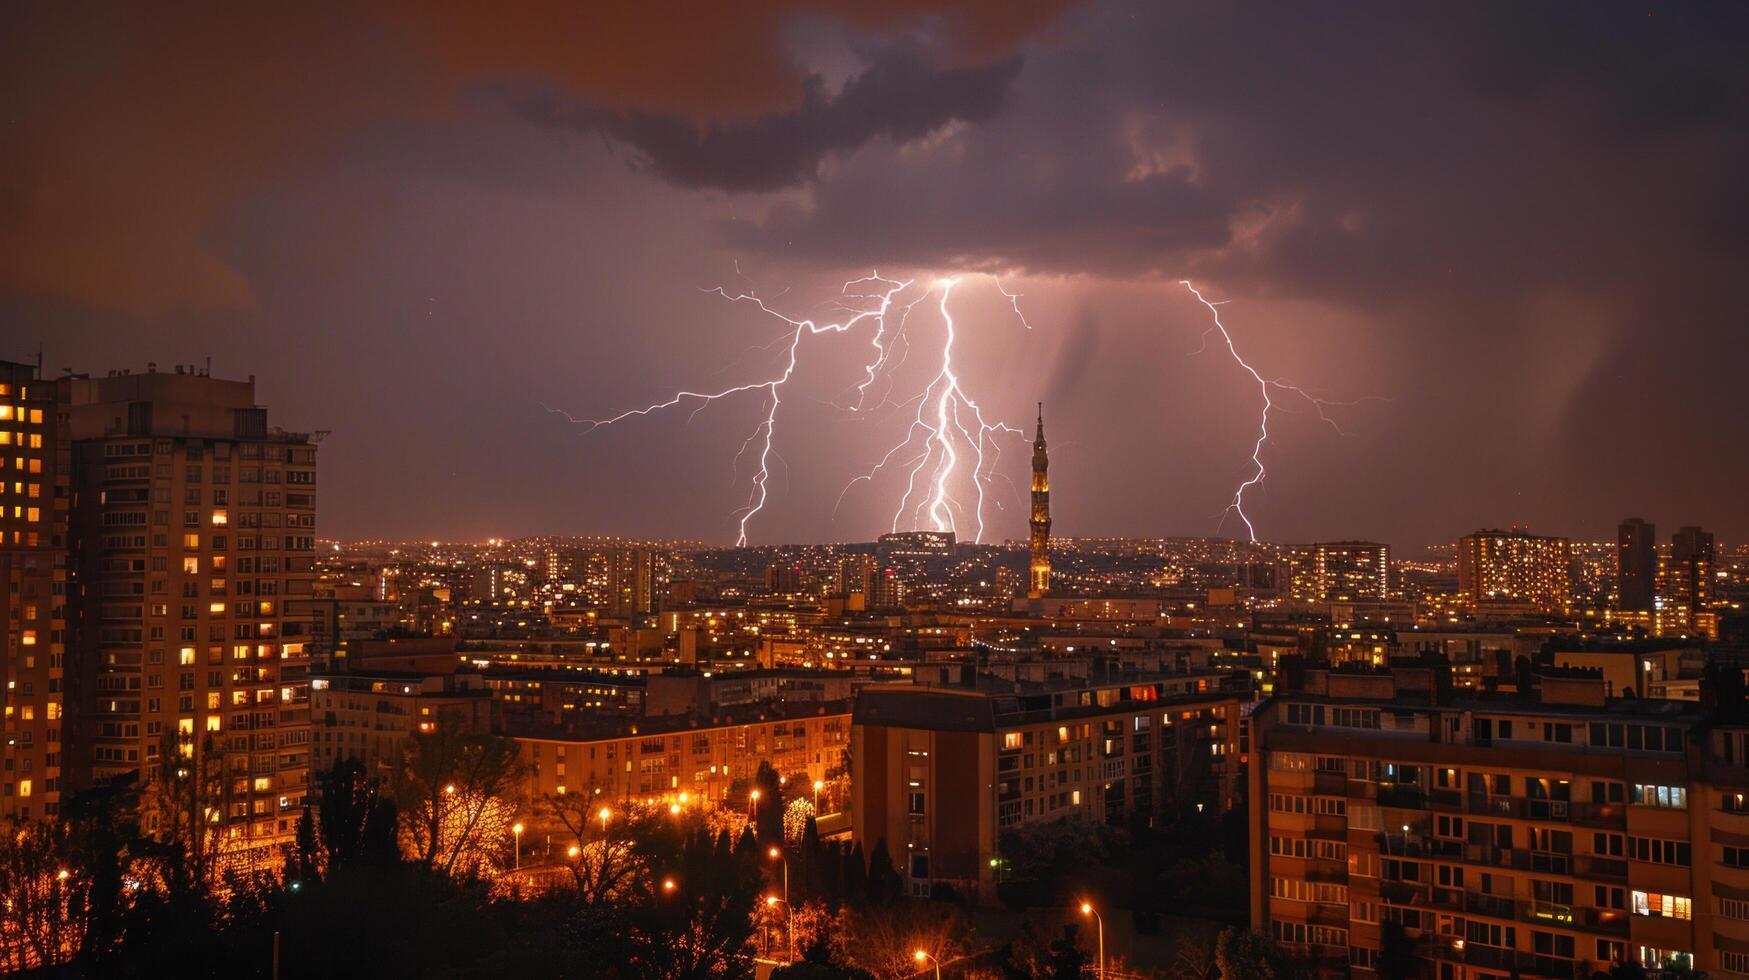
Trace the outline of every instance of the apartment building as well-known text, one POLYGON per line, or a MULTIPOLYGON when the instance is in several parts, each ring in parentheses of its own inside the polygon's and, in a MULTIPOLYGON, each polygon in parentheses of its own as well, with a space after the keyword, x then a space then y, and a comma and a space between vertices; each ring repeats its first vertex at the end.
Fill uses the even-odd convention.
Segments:
POLYGON ((1042 684, 983 679, 974 687, 882 685, 861 688, 856 699, 852 735, 852 834, 868 848, 885 839, 913 894, 927 895, 936 884, 949 885, 975 901, 994 902, 1002 832, 1025 824, 1066 818, 1111 823, 1153 819, 1186 807, 1229 809, 1241 790, 1240 699, 1220 691, 1219 676, 1137 674, 1095 682, 1080 678, 1042 684))
POLYGON ((1479 530, 1460 539, 1457 551, 1460 595, 1469 608, 1492 605, 1548 613, 1562 612, 1572 601, 1572 546, 1568 538, 1537 535, 1515 528, 1508 530, 1479 530))
MULTIPOLYGON (((316 445, 312 436, 268 427, 267 410, 256 403, 253 381, 220 380, 186 366, 166 374, 153 367, 145 373, 59 379, 73 445, 70 537, 73 560, 69 604, 78 623, 69 657, 78 667, 81 757, 70 761, 87 781, 138 771, 149 789, 192 796, 227 853, 247 861, 271 859, 293 836, 308 784, 310 742, 308 612, 293 613, 287 605, 310 597, 315 574, 316 445)), ((152 831, 157 810, 147 807, 146 828, 152 831)))
POLYGON ((399 764, 411 736, 449 730, 484 732, 491 730, 494 704, 481 676, 472 674, 369 670, 357 673, 338 673, 313 676, 310 681, 310 699, 313 729, 312 764, 325 769, 341 758, 357 758, 372 774, 386 776, 399 764))
POLYGON ((847 701, 791 706, 779 704, 724 709, 716 722, 698 725, 681 718, 647 719, 614 734, 566 733, 546 726, 524 727, 511 720, 509 729, 519 744, 523 761, 529 766, 528 791, 534 797, 582 792, 613 800, 674 796, 683 792, 693 799, 744 803, 749 784, 763 761, 784 775, 804 773, 808 784, 844 767, 851 725, 847 701))
POLYGON ((38 378, 36 366, 0 361, 0 588, 5 592, 5 613, 0 618, 0 725, 0 819, 34 820, 55 815, 62 795, 64 740, 67 550, 69 452, 55 386, 38 378))
POLYGON ((1691 967, 1739 977, 1749 960, 1749 810, 1743 803, 1745 741, 1727 732, 1708 732, 1700 704, 1609 697, 1600 671, 1545 667, 1531 691, 1504 694, 1453 688, 1447 666, 1430 665, 1310 669, 1293 689, 1279 690, 1252 715, 1252 914, 1254 926, 1335 976, 1372 976, 1389 931, 1400 925, 1425 976, 1438 978, 1583 977, 1626 960, 1654 971, 1691 967))

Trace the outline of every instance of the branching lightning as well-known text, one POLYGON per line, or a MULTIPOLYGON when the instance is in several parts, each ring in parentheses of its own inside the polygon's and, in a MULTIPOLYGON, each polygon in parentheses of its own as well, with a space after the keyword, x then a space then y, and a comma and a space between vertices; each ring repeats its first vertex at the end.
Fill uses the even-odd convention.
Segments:
MULTIPOLYGON (((900 300, 916 280, 886 278, 877 272, 843 284, 838 310, 847 315, 832 324, 793 318, 775 310, 751 290, 732 294, 721 286, 708 290, 734 303, 749 303, 787 325, 785 333, 764 349, 782 351, 782 368, 772 377, 710 391, 680 390, 665 400, 600 419, 585 419, 558 412, 589 431, 657 413, 689 401, 696 402, 688 420, 716 401, 751 392, 762 392, 765 412, 736 455, 735 464, 754 450, 757 463, 746 502, 738 511, 737 546, 747 545, 749 523, 766 506, 782 390, 795 374, 804 336, 848 332, 872 320, 871 359, 863 366, 848 413, 865 417, 884 407, 918 406, 903 440, 892 448, 867 472, 850 481, 838 501, 857 483, 871 480, 898 456, 908 468, 906 487, 894 513, 892 528, 898 530, 909 512, 914 527, 925 524, 939 531, 957 531, 962 521, 971 524, 977 541, 982 541, 986 486, 1001 455, 995 436, 1025 433, 1004 423, 987 421, 979 404, 966 394, 954 365, 956 326, 947 302, 959 277, 937 279, 909 300, 900 300), (887 396, 870 407, 870 389, 885 375, 890 395, 893 373, 912 349, 905 332, 910 310, 936 292, 944 331, 940 368, 921 393, 896 404, 887 396), (969 478, 975 497, 969 509, 952 495, 955 482, 969 478), (970 476, 960 476, 961 451, 969 453, 970 476)), ((1031 329, 1020 309, 1020 294, 1007 292, 998 281, 995 285, 1027 328, 1031 329)))
POLYGON ((1236 514, 1244 524, 1250 541, 1257 542, 1256 531, 1252 521, 1244 509, 1245 492, 1261 484, 1267 475, 1262 453, 1270 437, 1269 424, 1271 412, 1278 407, 1271 395, 1272 391, 1295 395, 1311 406, 1321 421, 1329 425, 1339 434, 1346 434, 1325 409, 1334 406, 1349 406, 1359 403, 1328 400, 1317 396, 1283 378, 1266 378, 1241 355, 1232 337, 1221 320, 1219 307, 1227 301, 1210 301, 1188 280, 1180 281, 1211 314, 1213 323, 1203 334, 1205 350, 1209 333, 1218 333, 1232 358, 1255 382, 1263 402, 1259 417, 1258 433, 1250 455, 1253 468, 1251 475, 1238 486, 1224 513, 1236 514))

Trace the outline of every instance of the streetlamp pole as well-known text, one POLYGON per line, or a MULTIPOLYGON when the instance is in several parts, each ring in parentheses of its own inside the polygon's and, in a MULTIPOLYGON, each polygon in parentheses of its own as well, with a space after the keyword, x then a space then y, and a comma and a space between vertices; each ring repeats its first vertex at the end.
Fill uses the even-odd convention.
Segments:
POLYGON ((793 910, 790 901, 787 862, 787 858, 778 846, 772 846, 768 852, 768 856, 780 862, 782 869, 783 893, 783 900, 786 912, 786 943, 789 959, 793 963, 795 955, 793 939, 793 910))
POLYGON ((935 957, 920 949, 915 951, 913 955, 915 960, 920 963, 929 964, 933 964, 935 980, 940 980, 941 975, 940 970, 940 961, 935 957))
POLYGON ((512 831, 514 843, 514 870, 520 870, 520 840, 525 828, 521 822, 515 822, 512 827, 512 831))
POLYGON ((1097 977, 1101 980, 1105 980, 1105 956, 1103 942, 1103 920, 1097 910, 1088 902, 1083 902, 1079 908, 1084 915, 1091 915, 1096 921, 1098 968, 1097 977))

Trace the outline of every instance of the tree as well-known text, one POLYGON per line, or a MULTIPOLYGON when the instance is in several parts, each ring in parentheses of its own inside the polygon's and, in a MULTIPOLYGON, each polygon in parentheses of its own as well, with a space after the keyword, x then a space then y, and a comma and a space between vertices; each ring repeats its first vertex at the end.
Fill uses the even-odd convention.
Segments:
POLYGON ((639 810, 628 808, 621 813, 618 820, 600 818, 601 805, 596 797, 581 793, 545 796, 536 806, 536 813, 563 830, 566 863, 579 901, 585 905, 601 905, 628 889, 637 877, 649 875, 648 862, 639 855, 636 839, 652 832, 648 815, 639 810))
POLYGON ((893 901, 901 897, 902 880, 889 855, 885 838, 878 839, 869 859, 866 892, 868 903, 877 905, 893 901))
POLYGON ((777 772, 768 762, 762 761, 755 774, 753 788, 761 794, 755 804, 755 827, 758 841, 763 844, 781 844, 784 839, 784 812, 783 785, 777 772))
POLYGON ((914 976, 917 969, 913 951, 922 949, 943 963, 961 956, 968 951, 969 927, 963 911, 954 906, 928 901, 913 901, 873 907, 865 911, 841 913, 843 923, 837 931, 845 939, 845 961, 882 979, 914 976))
POLYGON ((404 835, 417 862, 427 870, 471 875, 481 872, 507 847, 516 810, 515 799, 524 769, 514 739, 444 728, 434 733, 414 735, 408 742, 394 785, 404 835))
POLYGON ((1377 968, 1382 980, 1409 980, 1416 974, 1416 960, 1414 943, 1401 923, 1387 921, 1381 927, 1381 944, 1377 968))
POLYGON ((1077 943, 1078 924, 1070 922, 1064 924, 1060 935, 1050 943, 1050 976, 1056 980, 1079 980, 1090 959, 1077 943))
POLYGON ((0 907, 0 971, 15 972, 38 967, 55 968, 70 962, 81 948, 89 913, 90 877, 86 869, 76 866, 65 824, 52 821, 15 824, 9 831, 0 835, 0 895, 6 896, 0 907))
POLYGON ((821 931, 812 942, 805 946, 801 957, 797 962, 778 967, 771 972, 771 980, 874 980, 873 974, 850 964, 844 959, 841 951, 831 940, 829 932, 821 931))
POLYGON ((1216 963, 1223 980, 1276 980, 1283 975, 1276 949, 1267 936, 1253 930, 1230 927, 1219 933, 1216 942, 1216 963))

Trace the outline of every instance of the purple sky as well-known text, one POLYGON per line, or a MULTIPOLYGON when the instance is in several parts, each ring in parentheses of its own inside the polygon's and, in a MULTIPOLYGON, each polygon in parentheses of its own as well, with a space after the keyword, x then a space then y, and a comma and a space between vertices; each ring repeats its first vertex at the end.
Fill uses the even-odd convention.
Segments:
MULTIPOLYGON (((203 361, 225 376, 254 375, 278 425, 332 430, 321 455, 324 535, 464 538, 549 532, 667 535, 731 541, 753 471, 735 456, 764 413, 759 393, 589 431, 546 409, 599 418, 691 390, 753 382, 780 368, 780 323, 705 291, 752 287, 785 314, 826 317, 842 282, 873 270, 923 281, 966 272, 954 295, 959 381, 990 415, 1030 431, 1034 401, 1045 400, 1058 534, 1242 533, 1223 509, 1249 465, 1259 405, 1255 384, 1217 347, 1198 353, 1209 318, 1178 281, 1195 280, 1256 368, 1352 406, 1331 409, 1342 436, 1290 398, 1272 422, 1267 481, 1246 500, 1260 536, 1275 541, 1365 536, 1409 547, 1504 523, 1601 540, 1624 515, 1709 526, 1734 543, 1749 535, 1745 280, 1749 282, 1749 15, 1742 6, 1350 5, 909 3, 573 6, 478 22, 421 5, 367 4, 343 19, 265 7, 9 11, 1 34, 0 357, 45 355, 48 372, 203 361), (988 275, 1022 296, 1025 328, 988 275)), ((748 528, 754 543, 866 539, 890 527, 904 472, 843 489, 902 435, 914 408, 852 415, 841 408, 868 355, 868 332, 806 338, 778 417, 769 501, 748 528)), ((986 539, 1024 536, 1025 439, 1010 440, 990 492, 986 539)), ((910 356, 890 380, 896 400, 915 395, 934 372, 943 326, 929 301, 912 311, 910 356)))

